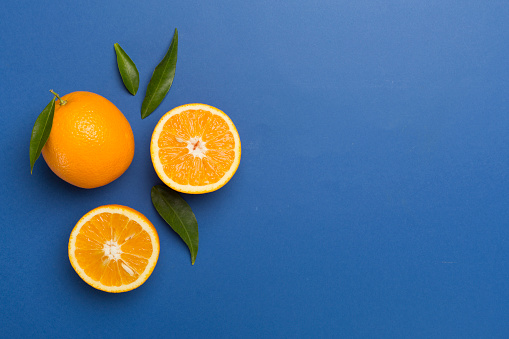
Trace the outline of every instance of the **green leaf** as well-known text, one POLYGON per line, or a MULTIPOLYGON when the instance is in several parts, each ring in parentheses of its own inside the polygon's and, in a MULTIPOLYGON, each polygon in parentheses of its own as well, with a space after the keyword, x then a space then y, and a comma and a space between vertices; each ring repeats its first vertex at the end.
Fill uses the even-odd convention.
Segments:
POLYGON ((163 185, 155 185, 151 191, 151 196, 153 205, 161 216, 182 239, 187 245, 190 251, 192 264, 194 266, 198 250, 198 224, 194 214, 185 200, 175 191, 163 185))
POLYGON ((131 59, 120 46, 117 42, 114 46, 116 53, 117 59, 117 63, 121 77, 126 88, 132 95, 135 95, 138 89, 139 85, 139 73, 134 63, 131 59))
POLYGON ((177 60, 178 38, 178 33, 176 28, 169 48, 165 56, 155 69, 148 85, 145 97, 142 104, 141 113, 142 120, 143 119, 150 115, 160 104, 170 89, 174 78, 177 60))
POLYGON ((52 126, 55 107, 55 98, 54 96, 50 103, 46 106, 37 119, 35 123, 32 131, 29 149, 30 159, 31 172, 32 174, 35 162, 41 154, 42 149, 46 142, 49 137, 51 130, 52 126))

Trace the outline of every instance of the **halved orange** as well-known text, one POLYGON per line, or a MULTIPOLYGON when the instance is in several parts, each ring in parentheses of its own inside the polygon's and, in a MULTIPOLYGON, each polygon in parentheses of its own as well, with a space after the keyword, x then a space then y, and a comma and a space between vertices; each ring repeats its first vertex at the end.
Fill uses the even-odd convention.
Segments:
POLYGON ((151 157, 156 172, 160 179, 169 187, 179 192, 195 194, 215 191, 227 183, 235 173, 239 165, 241 154, 241 145, 239 135, 235 126, 229 117, 219 109, 205 104, 187 104, 173 109, 166 113, 158 122, 153 133, 151 143, 151 157))
POLYGON ((71 232, 68 249, 70 262, 77 273, 88 284, 100 290, 115 293, 128 291, 137 288, 146 281, 152 272, 158 260, 160 246, 157 231, 149 220, 141 213, 128 207, 117 205, 106 205, 94 209, 82 217, 71 232))

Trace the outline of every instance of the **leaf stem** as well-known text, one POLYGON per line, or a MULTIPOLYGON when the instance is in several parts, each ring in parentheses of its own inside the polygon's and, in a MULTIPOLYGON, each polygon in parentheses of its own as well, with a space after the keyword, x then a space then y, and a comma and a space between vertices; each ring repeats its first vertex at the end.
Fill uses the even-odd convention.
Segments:
POLYGON ((62 100, 58 94, 56 93, 51 89, 50 88, 50 92, 56 96, 59 100, 59 103, 61 106, 66 104, 67 102, 66 100, 62 100))

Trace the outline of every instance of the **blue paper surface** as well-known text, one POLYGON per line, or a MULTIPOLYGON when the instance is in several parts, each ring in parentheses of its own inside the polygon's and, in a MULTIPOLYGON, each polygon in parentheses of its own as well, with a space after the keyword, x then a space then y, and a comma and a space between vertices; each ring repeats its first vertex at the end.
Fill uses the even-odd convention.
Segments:
POLYGON ((24 337, 261 338, 509 338, 509 265, 507 261, 509 241, 509 3, 504 1, 163 1, 13 1, 4 3, 0 12, 1 191, 0 238, 0 337, 24 337), (183 196, 193 210, 199 223, 200 245, 195 266, 191 266, 188 248, 158 215, 150 200, 150 187, 160 183, 150 161, 149 144, 153 129, 161 116, 174 107, 193 102, 206 103, 225 111, 236 125, 242 142, 242 158, 238 171, 228 184, 212 194, 183 196), (109 99, 123 112, 133 128, 136 146, 133 162, 123 176, 107 186, 91 190, 78 189, 57 178, 40 157, 30 175, 29 150, 30 132, 38 115, 52 97, 49 88, 62 95, 79 90, 95 92, 109 99), (151 220, 160 235, 161 249, 158 265, 144 285, 128 293, 110 294, 93 289, 81 280, 68 261, 67 246, 71 230, 84 213, 103 204, 121 204, 137 209, 151 220), (168 49, 175 27, 179 32, 178 60, 174 84, 164 101, 147 119, 141 120, 140 109, 151 74, 168 49), (140 89, 134 98, 124 87, 116 65, 113 44, 118 42, 136 64, 140 74, 140 89))

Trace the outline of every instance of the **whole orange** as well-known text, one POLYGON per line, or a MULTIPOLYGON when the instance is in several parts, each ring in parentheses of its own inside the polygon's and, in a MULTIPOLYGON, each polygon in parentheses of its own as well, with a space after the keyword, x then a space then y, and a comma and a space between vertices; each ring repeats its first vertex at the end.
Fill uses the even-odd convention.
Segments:
POLYGON ((52 171, 62 179, 73 185, 84 188, 93 188, 105 185, 116 179, 124 173, 131 163, 134 155, 134 138, 130 124, 122 113, 115 105, 105 98, 95 93, 78 91, 66 95, 60 98, 55 105, 54 119, 50 135, 41 153, 52 171))

